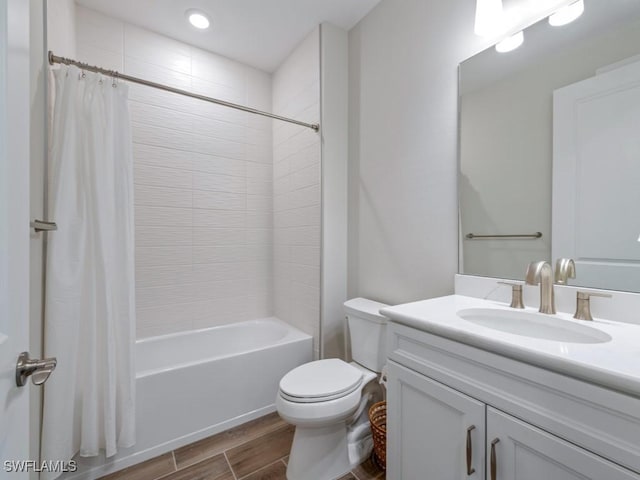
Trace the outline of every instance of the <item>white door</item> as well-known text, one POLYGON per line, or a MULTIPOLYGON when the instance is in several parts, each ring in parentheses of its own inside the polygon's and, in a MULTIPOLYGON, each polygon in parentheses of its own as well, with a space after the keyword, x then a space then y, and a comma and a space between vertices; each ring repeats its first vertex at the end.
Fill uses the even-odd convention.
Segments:
POLYGON ((490 480, 639 480, 640 475, 635 474, 598 456, 490 407, 487 407, 487 475, 490 480))
POLYGON ((29 426, 29 387, 17 388, 15 380, 15 368, 19 353, 28 350, 29 324, 29 307, 28 303, 29 287, 29 134, 29 2, 22 0, 0 0, 0 478, 15 479, 28 478, 28 472, 18 473, 9 471, 17 464, 10 463, 29 460, 28 436, 29 426))
POLYGON ((553 194, 552 249, 553 260, 563 257, 573 258, 577 264, 575 284, 619 290, 640 291, 640 217, 637 213, 640 203, 640 62, 615 69, 563 88, 554 92, 553 194))
POLYGON ((395 480, 422 480, 426 479, 449 480, 481 480, 485 478, 485 404, 397 364, 388 362, 388 413, 387 450, 387 478, 395 480))

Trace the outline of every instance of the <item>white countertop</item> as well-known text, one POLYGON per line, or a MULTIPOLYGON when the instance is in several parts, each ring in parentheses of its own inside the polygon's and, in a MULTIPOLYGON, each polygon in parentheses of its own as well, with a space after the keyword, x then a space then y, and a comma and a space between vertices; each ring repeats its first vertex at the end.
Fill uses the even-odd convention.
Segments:
POLYGON ((530 307, 524 310, 512 309, 504 303, 457 295, 443 297, 384 308, 379 311, 394 322, 508 357, 635 396, 640 398, 640 325, 621 323, 596 318, 591 322, 573 319, 571 315, 562 312, 548 317, 559 322, 569 322, 594 328, 608 334, 611 338, 609 342, 583 344, 541 339, 504 332, 479 325, 458 316, 457 311, 473 308, 487 308, 503 310, 510 312, 538 312, 530 307))

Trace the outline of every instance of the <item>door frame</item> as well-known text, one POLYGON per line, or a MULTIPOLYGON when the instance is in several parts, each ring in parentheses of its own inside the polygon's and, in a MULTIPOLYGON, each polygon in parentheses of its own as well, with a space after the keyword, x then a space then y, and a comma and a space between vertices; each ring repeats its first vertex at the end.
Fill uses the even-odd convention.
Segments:
POLYGON ((30 2, 22 0, 0 0, 0 18, 2 37, 0 41, 0 63, 4 71, 0 79, 0 104, 4 105, 0 114, 0 158, 0 326, 10 334, 6 344, 0 346, 0 384, 8 390, 0 401, 0 415, 6 416, 2 420, 4 432, 0 432, 0 447, 1 451, 0 478, 25 479, 29 477, 28 473, 6 473, 3 460, 39 460, 29 458, 29 441, 30 421, 29 414, 30 388, 17 388, 13 382, 16 361, 19 353, 29 349, 29 227, 30 105, 30 49, 29 26, 30 2))

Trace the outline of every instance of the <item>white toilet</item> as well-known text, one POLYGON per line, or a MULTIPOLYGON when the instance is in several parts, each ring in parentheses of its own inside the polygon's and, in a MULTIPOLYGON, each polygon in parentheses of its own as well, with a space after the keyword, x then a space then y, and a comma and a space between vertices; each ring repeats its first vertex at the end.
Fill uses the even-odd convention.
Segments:
POLYGON ((332 480, 343 475, 367 458, 371 451, 372 443, 368 418, 368 407, 375 401, 380 400, 380 388, 376 380, 386 361, 386 318, 377 312, 388 305, 357 297, 344 303, 344 307, 349 327, 353 362, 347 363, 338 359, 330 359, 314 361, 295 368, 281 379, 276 404, 278 413, 285 421, 296 426, 295 434, 287 469, 287 480, 332 480))

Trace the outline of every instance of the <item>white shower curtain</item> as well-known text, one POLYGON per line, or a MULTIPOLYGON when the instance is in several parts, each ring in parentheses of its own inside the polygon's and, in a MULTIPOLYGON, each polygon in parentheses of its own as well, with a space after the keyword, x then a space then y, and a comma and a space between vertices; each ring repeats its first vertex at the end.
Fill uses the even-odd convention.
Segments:
MULTIPOLYGON (((107 457, 113 456, 118 449, 132 446, 135 440, 135 391, 134 356, 135 322, 133 196, 131 131, 127 101, 127 86, 97 74, 84 73, 75 67, 63 67, 53 71, 54 101, 51 124, 49 176, 49 218, 58 223, 58 230, 48 236, 45 315, 45 355, 58 357, 58 368, 45 386, 42 449, 43 460, 69 460, 78 452, 83 456, 95 456, 103 449, 107 457)), ((58 474, 43 474, 45 480, 55 478, 58 474)))

